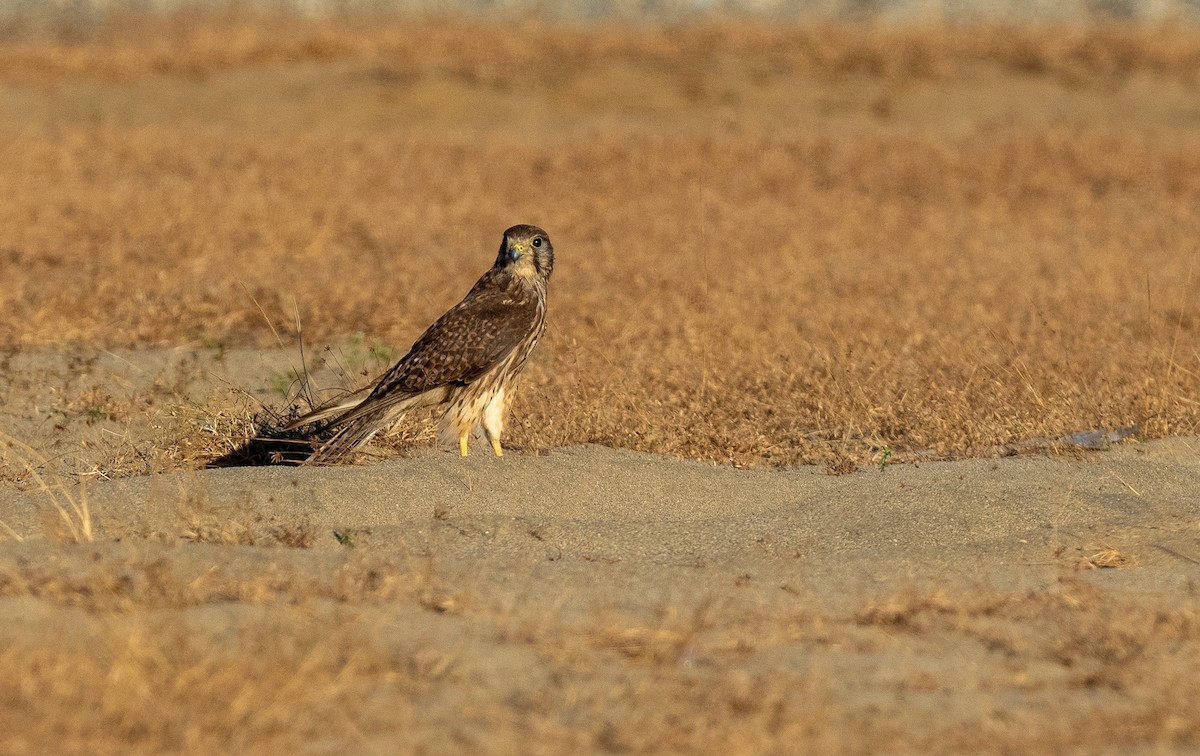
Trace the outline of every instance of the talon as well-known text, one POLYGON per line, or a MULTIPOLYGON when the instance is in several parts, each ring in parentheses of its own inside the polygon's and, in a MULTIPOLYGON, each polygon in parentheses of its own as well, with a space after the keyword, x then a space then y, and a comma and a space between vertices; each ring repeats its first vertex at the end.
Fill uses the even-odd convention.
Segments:
POLYGON ((503 457, 503 452, 499 438, 492 438, 491 441, 492 448, 496 457, 503 457))
POLYGON ((468 438, 466 434, 460 436, 459 443, 459 448, 460 456, 467 457, 469 453, 468 444, 468 438))

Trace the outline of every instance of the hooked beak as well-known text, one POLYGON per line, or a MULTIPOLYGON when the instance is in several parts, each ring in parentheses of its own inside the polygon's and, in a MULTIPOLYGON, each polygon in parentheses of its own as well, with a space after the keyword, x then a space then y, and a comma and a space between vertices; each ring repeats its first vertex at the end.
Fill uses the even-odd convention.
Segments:
POLYGON ((508 244, 508 256, 510 260, 514 261, 518 259, 522 256, 527 253, 528 249, 527 245, 515 241, 508 244))

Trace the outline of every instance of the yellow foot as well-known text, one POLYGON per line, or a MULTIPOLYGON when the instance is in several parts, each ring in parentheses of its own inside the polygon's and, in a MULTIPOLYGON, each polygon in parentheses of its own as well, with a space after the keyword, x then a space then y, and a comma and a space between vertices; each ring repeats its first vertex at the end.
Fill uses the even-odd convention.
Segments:
POLYGON ((499 457, 503 457, 503 452, 499 438, 492 438, 491 443, 495 456, 499 457))
POLYGON ((464 435, 459 438, 459 449, 461 457, 467 457, 469 453, 468 444, 468 437, 464 435))

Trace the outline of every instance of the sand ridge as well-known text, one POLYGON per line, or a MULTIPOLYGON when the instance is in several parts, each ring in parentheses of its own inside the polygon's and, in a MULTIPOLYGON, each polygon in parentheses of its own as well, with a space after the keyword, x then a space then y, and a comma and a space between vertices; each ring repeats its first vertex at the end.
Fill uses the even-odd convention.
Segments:
MULTIPOLYGON (((937 566, 969 555, 1001 564, 1046 548, 1052 536, 1079 546, 1128 544, 1146 565, 1171 564, 1181 568, 1200 556, 1185 538, 1195 526, 1194 492, 1200 482, 1200 459, 1193 457, 1194 438, 1122 446, 1075 461, 1037 457, 894 465, 833 477, 818 467, 747 471, 596 446, 568 447, 537 456, 518 453, 498 459, 478 451, 466 459, 431 448, 406 458, 341 468, 238 468, 166 474, 83 484, 101 535, 151 525, 189 498, 217 511, 249 510, 269 519, 306 519, 318 532, 316 547, 337 548, 333 529, 402 533, 438 520, 473 523, 497 531, 549 526, 558 535, 545 546, 567 548, 601 544, 611 559, 643 563, 736 562, 769 553, 817 566, 849 561, 893 560, 937 566)), ((36 537, 40 491, 7 491, 3 519, 19 532, 36 537)))

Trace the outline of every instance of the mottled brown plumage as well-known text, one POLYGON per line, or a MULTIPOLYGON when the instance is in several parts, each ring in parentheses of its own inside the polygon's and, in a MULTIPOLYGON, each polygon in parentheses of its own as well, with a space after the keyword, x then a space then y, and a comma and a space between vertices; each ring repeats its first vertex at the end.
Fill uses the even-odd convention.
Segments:
POLYGON ((294 421, 288 428, 314 425, 316 437, 322 440, 307 462, 325 464, 345 462, 378 432, 396 422, 408 410, 426 406, 448 404, 443 417, 444 434, 458 440, 460 453, 466 456, 468 436, 481 425, 498 457, 503 452, 499 441, 518 375, 544 329, 547 283, 553 268, 553 249, 546 233, 533 225, 518 225, 506 230, 495 264, 480 278, 467 295, 426 330, 406 355, 382 377, 370 394, 361 401, 319 409, 294 421))

